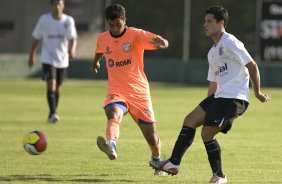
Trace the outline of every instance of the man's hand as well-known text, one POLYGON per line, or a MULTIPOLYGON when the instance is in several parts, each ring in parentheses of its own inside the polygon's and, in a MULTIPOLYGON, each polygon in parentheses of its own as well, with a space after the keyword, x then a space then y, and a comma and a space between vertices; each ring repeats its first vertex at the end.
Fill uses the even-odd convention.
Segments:
POLYGON ((260 92, 256 94, 255 93, 256 98, 260 100, 262 102, 266 102, 270 100, 271 100, 271 96, 266 94, 264 94, 260 92))
POLYGON ((29 57, 28 61, 28 65, 30 69, 33 67, 35 62, 33 57, 29 57))
POLYGON ((105 55, 102 53, 95 53, 95 56, 90 68, 90 70, 95 71, 95 73, 98 73, 98 69, 100 68, 100 62, 99 64, 100 59, 105 55))
POLYGON ((69 52, 69 59, 74 59, 75 57, 75 52, 76 51, 72 50, 70 51, 69 52))
POLYGON ((164 49, 168 47, 168 41, 160 36, 157 36, 153 37, 151 42, 150 43, 155 45, 156 47, 156 48, 160 49, 164 49))
POLYGON ((98 73, 98 69, 100 68, 100 63, 98 62, 95 63, 93 62, 90 68, 90 70, 95 71, 95 73, 98 73))

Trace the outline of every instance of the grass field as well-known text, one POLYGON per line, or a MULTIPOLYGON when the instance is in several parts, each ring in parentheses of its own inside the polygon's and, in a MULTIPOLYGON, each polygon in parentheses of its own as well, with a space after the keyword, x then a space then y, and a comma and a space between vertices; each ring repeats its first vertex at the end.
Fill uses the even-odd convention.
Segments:
MULTIPOLYGON (((122 123, 120 139, 117 146, 118 160, 111 161, 103 154, 99 150, 96 145, 96 136, 104 135, 106 119, 102 107, 106 90, 106 83, 102 81, 92 81, 68 80, 64 86, 58 111, 62 121, 54 125, 47 123, 47 104, 45 94, 45 84, 39 80, 23 80, 7 81, 1 80, 0 85, 0 183, 10 183, 14 184, 29 183, 111 183, 207 183, 211 174, 204 147, 200 137, 200 129, 197 130, 195 141, 183 159, 180 173, 176 176, 154 177, 152 169, 147 165, 150 158, 150 151, 140 131, 127 114, 122 123), (38 129, 46 133, 48 137, 48 148, 44 154, 37 156, 28 155, 22 148, 22 136, 27 132, 34 129, 38 129)), ((272 95, 273 100, 265 104, 260 103, 252 94, 251 99, 251 104, 244 116, 238 118, 235 122, 231 132, 226 135, 220 134, 217 138, 221 145, 224 171, 228 177, 229 183, 263 184, 282 183, 282 124, 281 119, 282 89, 274 88, 268 88, 263 90, 272 95)), ((161 83, 150 83, 155 114, 158 121, 157 128, 162 141, 163 149, 163 154, 169 157, 181 127, 184 116, 195 107, 202 98, 206 96, 206 88, 176 85, 161 83)))

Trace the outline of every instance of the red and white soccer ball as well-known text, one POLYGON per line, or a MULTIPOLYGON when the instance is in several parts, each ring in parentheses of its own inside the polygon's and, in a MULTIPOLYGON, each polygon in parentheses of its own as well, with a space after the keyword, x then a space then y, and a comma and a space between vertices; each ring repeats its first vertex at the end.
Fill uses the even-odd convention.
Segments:
POLYGON ((47 139, 46 135, 42 132, 38 130, 34 130, 29 132, 23 137, 23 144, 24 150, 28 153, 32 155, 38 155, 42 153, 46 150, 47 146, 47 139))

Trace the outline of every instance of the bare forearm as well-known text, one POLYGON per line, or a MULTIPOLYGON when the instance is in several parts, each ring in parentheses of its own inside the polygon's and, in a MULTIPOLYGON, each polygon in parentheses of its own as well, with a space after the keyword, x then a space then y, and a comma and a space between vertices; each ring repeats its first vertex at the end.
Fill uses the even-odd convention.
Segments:
POLYGON ((69 52, 70 58, 74 58, 75 56, 77 44, 77 39, 71 39, 69 42, 69 52))
POLYGON ((33 39, 32 42, 30 53, 30 57, 34 57, 36 51, 38 47, 40 41, 36 39, 33 39))
POLYGON ((98 69, 100 68, 100 62, 99 64, 100 59, 105 55, 102 53, 96 53, 92 64, 90 69, 93 71, 96 71, 94 72, 98 73, 98 69))
POLYGON ((262 102, 266 102, 270 100, 272 96, 262 93, 260 87, 260 76, 259 69, 257 65, 254 61, 249 62, 246 66, 248 69, 254 92, 255 96, 262 102))
POLYGON ((260 93, 260 75, 258 67, 256 63, 255 62, 251 62, 246 65, 247 69, 248 67, 250 77, 252 84, 253 89, 255 94, 256 95, 260 93))
POLYGON ((100 60, 104 55, 103 53, 96 53, 93 61, 94 64, 98 63, 100 60))
POLYGON ((33 39, 32 42, 31 48, 29 56, 28 63, 29 68, 32 68, 33 67, 35 62, 34 57, 36 51, 40 41, 36 39, 33 39))

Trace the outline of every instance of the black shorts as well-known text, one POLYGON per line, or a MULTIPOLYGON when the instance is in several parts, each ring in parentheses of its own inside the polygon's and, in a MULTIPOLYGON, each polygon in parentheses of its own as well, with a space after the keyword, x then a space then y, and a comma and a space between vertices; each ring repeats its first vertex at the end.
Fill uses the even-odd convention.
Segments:
POLYGON ((57 85, 61 85, 66 77, 67 75, 67 68, 55 68, 54 66, 47 64, 42 64, 43 72, 43 74, 42 79, 45 80, 49 80, 56 79, 57 85))
POLYGON ((210 95, 210 96, 203 100, 199 105, 205 110, 206 114, 204 125, 207 126, 214 126, 221 127, 223 128, 221 132, 226 133, 230 130, 232 126, 233 120, 244 113, 248 107, 249 103, 246 101, 238 99, 218 98, 214 98, 214 95, 210 95))

